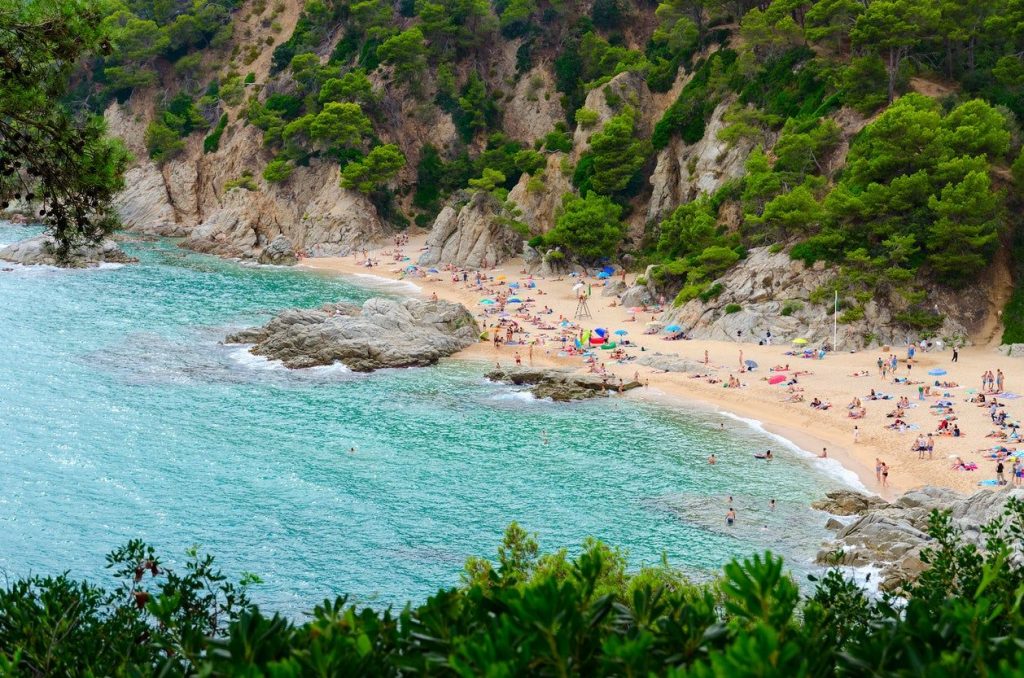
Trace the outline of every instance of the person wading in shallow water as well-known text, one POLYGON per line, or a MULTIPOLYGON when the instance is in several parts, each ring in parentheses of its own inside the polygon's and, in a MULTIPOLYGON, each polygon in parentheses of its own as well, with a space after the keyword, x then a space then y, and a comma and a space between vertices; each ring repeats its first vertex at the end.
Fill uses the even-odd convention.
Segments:
POLYGON ((731 506, 726 513, 726 522, 727 526, 733 526, 736 520, 736 512, 731 506))

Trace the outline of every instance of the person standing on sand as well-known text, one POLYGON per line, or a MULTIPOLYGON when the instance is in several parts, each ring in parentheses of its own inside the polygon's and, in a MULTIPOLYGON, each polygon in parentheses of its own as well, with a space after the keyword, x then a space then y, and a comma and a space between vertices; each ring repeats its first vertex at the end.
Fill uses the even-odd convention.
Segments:
POLYGON ((706 367, 709 363, 709 353, 707 349, 705 349, 704 354, 704 363, 706 367))
POLYGON ((1006 483, 1004 475, 1004 464, 1001 460, 997 462, 996 469, 996 479, 999 485, 1005 485, 1006 483))
POLYGON ((875 468, 876 477, 876 481, 880 484, 881 480, 882 463, 880 459, 876 457, 875 468))
POLYGON ((514 356, 516 367, 521 366, 522 360, 520 355, 517 351, 514 356))
POLYGON ((860 434, 858 425, 855 425, 853 431, 853 441, 856 445, 859 441, 859 436, 860 434))
POLYGON ((888 483, 889 467, 885 462, 881 462, 881 481, 882 487, 888 487, 888 483))
POLYGON ((743 351, 741 348, 739 351, 739 366, 741 371, 743 371, 744 366, 743 355, 743 351))
POLYGON ((952 362, 957 364, 958 360, 958 349, 955 345, 952 350, 952 362))

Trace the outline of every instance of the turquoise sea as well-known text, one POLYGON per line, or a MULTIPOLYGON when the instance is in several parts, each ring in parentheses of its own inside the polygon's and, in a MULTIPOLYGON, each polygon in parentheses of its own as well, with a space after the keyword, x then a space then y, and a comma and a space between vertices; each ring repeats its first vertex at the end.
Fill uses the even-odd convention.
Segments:
MULTIPOLYGON (((180 562, 191 544, 213 553, 229 575, 254 572, 264 580, 251 591, 259 603, 297 616, 325 597, 345 593, 374 606, 424 598, 438 587, 455 585, 468 555, 493 555, 505 526, 513 519, 537 533, 544 548, 577 547, 588 534, 628 550, 632 565, 655 562, 662 556, 700 578, 732 558, 769 547, 788 556, 797 570, 805 569, 822 540, 824 517, 807 509, 809 502, 841 482, 808 456, 731 417, 633 397, 566 405, 533 400, 527 394, 484 381, 482 365, 452 360, 433 368, 353 374, 338 366, 296 373, 219 342, 231 329, 264 322, 275 309, 365 298, 380 293, 333 277, 286 269, 246 266, 185 252, 163 241, 126 244, 141 264, 82 271, 14 267, 0 275, 0 577, 60 572, 106 581, 104 554, 132 537, 156 544, 165 559, 180 562), (740 523, 730 530, 723 525, 729 495, 734 495, 740 523), (770 447, 778 451, 777 463, 754 462, 750 453, 770 447), (714 468, 704 462, 711 451, 721 460, 714 468), (776 512, 767 510, 770 497, 780 502, 776 512)), ((0 223, 0 244, 33 235, 33 230, 0 223)))

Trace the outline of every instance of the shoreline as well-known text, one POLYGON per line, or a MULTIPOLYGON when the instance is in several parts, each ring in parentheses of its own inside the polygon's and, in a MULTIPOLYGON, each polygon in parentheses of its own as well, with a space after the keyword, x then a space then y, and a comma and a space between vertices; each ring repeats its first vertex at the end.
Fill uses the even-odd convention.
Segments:
MULTIPOLYGON (((889 500, 906 491, 926 485, 944 486, 966 495, 978 489, 977 481, 994 477, 994 464, 976 452, 998 442, 986 437, 988 413, 963 402, 983 369, 1003 369, 1009 385, 1024 385, 1024 369, 987 347, 961 348, 958 365, 950 365, 950 352, 918 354, 911 376, 927 379, 926 370, 941 365, 962 385, 948 392, 964 437, 935 436, 934 459, 920 459, 909 449, 916 436, 934 431, 937 420, 925 401, 918 401, 917 387, 884 381, 874 372, 879 350, 831 354, 823 361, 782 355, 788 345, 763 346, 752 342, 697 340, 661 342, 662 335, 642 335, 643 324, 631 320, 647 320, 648 312, 629 317, 621 306, 613 305, 616 297, 600 295, 602 282, 589 276, 585 279, 594 288, 589 304, 593 317, 579 322, 582 328, 629 328, 630 356, 639 356, 639 350, 703 362, 703 354, 709 355, 714 372, 724 381, 727 375, 742 379, 742 389, 728 389, 684 373, 659 371, 636 363, 604 363, 612 377, 638 377, 651 387, 634 391, 635 397, 656 397, 693 407, 714 410, 760 427, 814 458, 823 446, 838 467, 835 476, 846 473, 858 480, 863 490, 889 500), (815 410, 806 402, 784 402, 785 389, 767 384, 768 365, 788 365, 804 373, 799 377, 800 396, 817 397, 833 405, 829 410, 815 410), (902 395, 912 400, 904 419, 918 430, 898 432, 883 428, 890 420, 885 415, 902 395), (845 405, 855 397, 865 398, 868 390, 884 391, 894 399, 875 402, 863 400, 868 412, 863 419, 849 420, 845 405), (882 488, 875 478, 874 463, 879 457, 890 466, 889 487, 882 488), (953 471, 946 460, 956 456, 978 463, 979 471, 953 471), (725 359, 726 354, 756 360, 762 367, 754 372, 739 372, 737 358, 725 359), (859 426, 859 439, 854 442, 853 427, 859 426), (853 376, 867 370, 868 376, 853 376)), ((409 280, 405 268, 417 260, 427 237, 419 234, 397 252, 392 245, 368 246, 369 258, 380 263, 369 269, 356 257, 302 259, 298 266, 306 270, 349 277, 356 281, 376 278, 382 290, 397 283, 405 288, 398 293, 420 297, 434 294, 448 301, 464 304, 486 331, 497 319, 482 312, 477 300, 491 293, 451 280, 451 272, 444 270, 409 280)), ((527 345, 494 348, 490 342, 480 342, 454 355, 453 359, 508 363, 519 350, 524 363, 534 366, 582 369, 580 356, 560 357, 551 343, 535 345, 532 360, 527 357, 527 345)), ((557 317, 573 318, 577 299, 570 288, 577 278, 545 279, 535 275, 536 288, 529 291, 537 307, 549 306, 557 317)), ((486 271, 492 290, 509 289, 502 284, 526 277, 521 259, 514 259, 486 271)), ((1022 419, 1024 402, 1015 399, 1004 403, 1012 421, 1022 419)), ((903 347, 892 347, 900 358, 900 374, 907 376, 903 347)), ((545 341, 529 327, 531 341, 545 341)))

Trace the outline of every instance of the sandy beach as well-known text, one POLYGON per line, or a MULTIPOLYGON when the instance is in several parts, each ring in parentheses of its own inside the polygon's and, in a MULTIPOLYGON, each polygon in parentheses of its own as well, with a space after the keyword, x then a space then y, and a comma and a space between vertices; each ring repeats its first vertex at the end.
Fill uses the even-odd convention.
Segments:
MULTIPOLYGON (((419 288, 418 294, 460 302, 473 311, 482 328, 492 331, 499 322, 496 306, 481 305, 480 300, 508 290, 509 283, 522 282, 518 296, 535 300, 527 305, 531 317, 548 306, 553 313, 541 315, 543 325, 557 326, 563 317, 584 329, 625 330, 630 343, 625 352, 633 358, 657 352, 703 363, 707 354, 712 380, 678 372, 661 372, 631 361, 621 363, 610 358, 611 351, 593 351, 613 380, 637 378, 648 385, 622 397, 654 398, 706 407, 761 422, 763 427, 817 456, 826 447, 828 459, 856 475, 868 490, 888 497, 922 485, 945 486, 967 494, 979 489, 979 481, 994 480, 996 462, 984 452, 1002 444, 1011 450, 1019 448, 1014 440, 1001 441, 988 435, 1000 429, 991 420, 988 407, 969 402, 981 390, 983 372, 1002 370, 1005 376, 1004 394, 997 400, 1011 422, 1019 421, 1024 413, 1024 400, 1014 395, 1024 392, 1024 369, 1019 360, 999 355, 993 346, 962 347, 954 364, 950 348, 917 353, 909 371, 910 384, 894 382, 891 373, 883 380, 877 365, 882 350, 831 353, 822 360, 787 354, 795 346, 697 340, 666 341, 667 333, 645 334, 646 324, 661 317, 661 313, 633 312, 617 304, 615 296, 601 296, 604 281, 589 275, 582 280, 592 291, 588 304, 592 318, 574 321, 578 294, 572 290, 581 278, 548 279, 532 277, 536 287, 528 289, 522 260, 516 259, 487 270, 483 290, 477 289, 472 271, 467 282, 442 267, 437 274, 406 270, 418 260, 427 236, 419 234, 399 249, 392 243, 378 244, 366 250, 374 266, 366 267, 362 251, 350 257, 302 259, 301 265, 314 270, 353 276, 362 283, 378 278, 411 283, 419 288), (901 397, 910 400, 902 418, 908 426, 902 431, 886 428, 901 397), (919 435, 933 434, 934 453, 921 459, 912 447, 919 435), (875 476, 876 458, 889 466, 888 487, 882 487, 875 476), (961 436, 941 435, 937 429, 942 419, 950 417, 948 427, 959 426, 961 436), (848 405, 858 397, 865 411, 863 418, 852 419, 848 405), (932 396, 919 399, 918 381, 931 388, 932 396), (957 456, 977 470, 953 469, 957 456), (815 398, 832 406, 827 410, 816 409, 810 405, 815 398), (747 359, 759 364, 755 371, 740 371, 747 359), (731 376, 740 379, 740 388, 724 388, 731 376), (940 401, 950 401, 953 413, 934 406, 940 401), (779 374, 786 377, 782 384, 769 384, 768 379, 779 374), (948 371, 944 376, 927 376, 934 367, 948 371), (957 383, 957 387, 935 387, 934 381, 957 383), (868 399, 872 390, 892 399, 868 399), (797 384, 786 386, 796 373, 797 384), (790 369, 771 372, 775 365, 790 369)), ((515 337, 524 344, 495 347, 491 341, 479 342, 456 357, 510 365, 518 352, 524 364, 591 369, 580 355, 562 356, 556 330, 543 330, 517 314, 518 305, 508 305, 509 321, 516 321, 524 330, 515 337)), ((892 346, 890 353, 898 358, 896 377, 908 378, 906 346, 892 346)), ((722 454, 718 463, 750 463, 722 454)), ((1010 480, 1012 457, 1006 464, 1006 477, 1010 480)), ((416 288, 403 286, 410 294, 416 288)))

